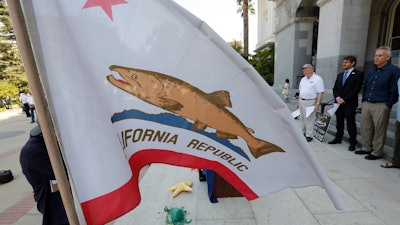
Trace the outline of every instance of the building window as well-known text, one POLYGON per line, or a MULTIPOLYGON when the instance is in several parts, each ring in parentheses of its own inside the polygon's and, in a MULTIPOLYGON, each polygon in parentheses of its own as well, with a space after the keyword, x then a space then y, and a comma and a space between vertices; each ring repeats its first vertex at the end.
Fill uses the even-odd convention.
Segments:
POLYGON ((391 46, 392 50, 400 50, 400 4, 397 4, 396 11, 395 9, 393 24, 392 29, 391 42, 391 46))
POLYGON ((392 50, 392 54, 391 63, 397 66, 400 66, 400 0, 398 0, 393 3, 393 7, 390 14, 391 19, 389 20, 391 25, 391 27, 389 30, 389 38, 388 43, 392 50))

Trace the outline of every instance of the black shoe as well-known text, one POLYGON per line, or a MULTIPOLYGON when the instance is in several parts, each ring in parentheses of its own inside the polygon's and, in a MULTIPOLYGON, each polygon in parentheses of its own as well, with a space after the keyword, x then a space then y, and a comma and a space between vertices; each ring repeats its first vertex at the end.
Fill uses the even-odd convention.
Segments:
POLYGON ((356 147, 355 145, 350 145, 348 149, 350 151, 355 151, 356 147))
POLYGON ((341 140, 334 138, 336 139, 331 140, 333 141, 328 142, 328 144, 336 144, 341 143, 341 140))
POLYGON ((370 160, 374 160, 382 158, 382 157, 375 156, 371 154, 370 154, 366 156, 365 155, 365 159, 370 160))
POLYGON ((35 121, 31 121, 30 123, 35 123, 35 121))
POLYGON ((313 139, 314 138, 308 137, 306 137, 307 142, 311 142, 313 139))
POLYGON ((363 150, 357 150, 359 151, 355 151, 354 153, 360 155, 369 154, 371 153, 363 150))
POLYGON ((203 170, 199 169, 199 181, 204 182, 202 181, 206 181, 206 177, 204 173, 203 174, 203 170))

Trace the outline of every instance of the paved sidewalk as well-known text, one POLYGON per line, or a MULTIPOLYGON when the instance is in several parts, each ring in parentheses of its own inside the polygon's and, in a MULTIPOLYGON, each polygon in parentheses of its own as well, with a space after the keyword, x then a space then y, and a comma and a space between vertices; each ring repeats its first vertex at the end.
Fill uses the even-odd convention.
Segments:
MULTIPOLYGON (((144 225, 165 225, 165 216, 164 207, 183 207, 188 211, 187 218, 194 220, 189 224, 198 225, 321 225, 354 225, 358 224, 379 225, 390 225, 399 224, 400 218, 400 169, 385 169, 378 166, 383 160, 369 161, 347 150, 348 143, 332 145, 314 140, 309 144, 328 176, 333 181, 339 195, 344 202, 345 208, 341 211, 336 210, 324 190, 318 187, 309 187, 297 189, 288 188, 279 192, 249 202, 243 198, 219 198, 219 203, 213 204, 208 201, 206 183, 198 181, 198 173, 187 168, 158 164, 152 164, 140 184, 142 199, 141 204, 134 210, 113 222, 108 224, 123 225, 127 224, 144 225), (166 190, 179 181, 193 181, 193 192, 180 194, 175 198, 171 198, 171 193, 166 190)), ((14 224, 23 225, 40 224, 41 216, 33 205, 30 209, 24 208, 25 213, 10 223, 2 223, 4 212, 13 208, 18 208, 19 204, 29 200, 32 190, 21 173, 18 160, 19 150, 27 139, 29 130, 33 127, 25 116, 17 112, 14 116, 7 119, 0 119, 0 169, 12 169, 15 177, 12 182, 0 185, 0 224, 14 224)), ((291 99, 287 107, 292 108, 295 101, 291 99)), ((329 141, 332 136, 326 137, 329 141)))
POLYGON ((36 204, 33 199, 32 189, 22 173, 19 161, 19 153, 21 148, 29 138, 29 130, 37 124, 30 124, 30 118, 27 118, 20 108, 14 107, 14 108, 0 113, 0 170, 4 170, 11 169, 15 180, 5 184, 0 184, 0 225, 16 224, 24 225, 41 224, 41 214, 36 209, 36 204))

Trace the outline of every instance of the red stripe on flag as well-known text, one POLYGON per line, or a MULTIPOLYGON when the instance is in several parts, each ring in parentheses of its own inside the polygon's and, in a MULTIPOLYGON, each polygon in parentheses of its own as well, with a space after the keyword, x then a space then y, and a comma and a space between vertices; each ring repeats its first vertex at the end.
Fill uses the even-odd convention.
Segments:
POLYGON ((133 174, 131 179, 127 183, 116 190, 107 194, 88 201, 81 204, 82 208, 87 224, 104 224, 113 220, 125 214, 136 207, 140 202, 141 198, 139 193, 138 178, 140 170, 143 166, 153 163, 161 163, 191 168, 198 168, 212 170, 216 172, 240 192, 246 199, 251 200, 258 198, 257 194, 253 191, 233 172, 222 164, 216 161, 213 161, 187 154, 179 153, 167 150, 147 149, 149 150, 142 150, 137 152, 130 157, 129 162, 133 174))
POLYGON ((113 220, 123 215, 128 212, 134 208, 139 204, 140 200, 140 195, 138 191, 138 183, 137 176, 133 176, 127 183, 116 190, 107 194, 88 201, 81 203, 82 210, 86 221, 87 225, 104 224, 113 220))

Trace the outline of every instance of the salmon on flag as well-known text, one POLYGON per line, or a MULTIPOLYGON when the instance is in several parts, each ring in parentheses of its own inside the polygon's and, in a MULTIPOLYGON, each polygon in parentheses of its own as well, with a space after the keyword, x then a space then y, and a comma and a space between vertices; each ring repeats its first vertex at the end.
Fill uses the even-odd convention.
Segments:
POLYGON ((140 168, 153 163, 161 163, 185 167, 212 170, 220 175, 249 200, 290 187, 320 186, 325 189, 337 208, 342 208, 331 183, 327 177, 309 147, 288 108, 255 70, 204 22, 171 0, 60 0, 54 1, 36 0, 32 1, 21 1, 22 7, 37 65, 56 132, 70 176, 87 224, 102 224, 117 218, 135 208, 140 202, 138 179, 140 168))

